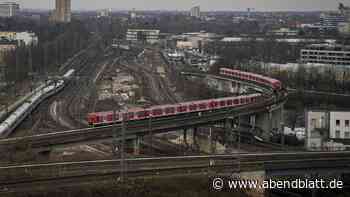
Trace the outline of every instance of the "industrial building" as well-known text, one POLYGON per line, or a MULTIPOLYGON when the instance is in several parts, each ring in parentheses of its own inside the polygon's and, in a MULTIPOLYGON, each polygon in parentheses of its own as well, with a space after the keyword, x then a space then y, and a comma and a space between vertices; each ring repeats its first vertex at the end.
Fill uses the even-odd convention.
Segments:
POLYGON ((300 54, 301 60, 304 63, 322 64, 335 65, 341 65, 346 66, 350 65, 350 46, 345 45, 333 44, 311 44, 301 50, 300 54))
POLYGON ((128 29, 126 36, 126 40, 132 42, 142 42, 152 44, 159 42, 159 40, 160 30, 150 29, 128 29))
POLYGON ((54 22, 66 23, 71 22, 71 0, 56 0, 56 5, 55 9, 50 17, 50 20, 54 22))
POLYGON ((19 4, 12 2, 6 2, 4 3, 0 3, 0 17, 12 17, 17 15, 20 9, 20 8, 19 4))

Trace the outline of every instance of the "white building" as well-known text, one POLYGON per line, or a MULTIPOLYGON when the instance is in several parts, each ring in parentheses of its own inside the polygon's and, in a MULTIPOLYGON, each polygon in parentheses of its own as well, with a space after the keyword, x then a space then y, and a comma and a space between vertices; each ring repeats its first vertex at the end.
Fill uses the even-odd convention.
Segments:
POLYGON ((300 54, 301 60, 304 63, 329 64, 330 65, 346 65, 346 66, 350 65, 350 45, 326 44, 311 44, 301 50, 300 54))
POLYGON ((110 9, 104 9, 99 11, 98 10, 97 18, 110 17, 111 13, 112 10, 110 9))
POLYGON ((332 139, 350 139, 350 112, 341 112, 337 111, 339 112, 330 112, 330 130, 329 137, 332 139))
POLYGON ((200 6, 196 6, 192 8, 191 8, 190 12, 190 16, 193 17, 197 18, 201 18, 201 15, 200 6))
POLYGON ((332 150, 342 150, 346 147, 350 147, 350 144, 348 144, 350 137, 350 111, 338 111, 316 110, 306 111, 305 117, 306 133, 306 141, 305 145, 308 150, 325 150, 323 149, 332 150))
POLYGON ((326 111, 307 111, 305 115, 306 136, 306 139, 305 144, 307 149, 310 150, 316 150, 321 149, 324 138, 327 138, 321 132, 322 130, 326 130, 328 126, 327 127, 328 123, 326 122, 328 119, 328 115, 326 111))
POLYGON ((32 45, 30 44, 36 45, 38 42, 38 38, 35 33, 31 32, 0 32, 0 38, 2 39, 6 39, 12 41, 17 41, 20 43, 18 44, 32 45))
POLYGON ((131 10, 129 14, 131 19, 133 19, 137 18, 137 13, 135 9, 135 7, 132 11, 131 10))
MULTIPOLYGON (((177 41, 176 46, 178 49, 191 49, 195 48, 194 45, 195 44, 189 41, 177 41)), ((196 46, 198 47, 197 44, 196 46)))
POLYGON ((20 9, 20 8, 19 4, 12 2, 6 2, 4 3, 0 3, 0 17, 12 17, 17 15, 20 9))
POLYGON ((38 44, 38 38, 35 33, 31 32, 18 32, 16 33, 16 37, 15 39, 23 43, 28 46, 29 45, 34 45, 38 44))
POLYGON ((132 42, 143 42, 153 44, 159 42, 159 38, 160 30, 150 29, 128 29, 126 37, 126 40, 132 42))
POLYGON ((299 34, 299 30, 295 30, 287 28, 279 28, 281 29, 271 31, 270 34, 277 36, 297 36, 299 34))
POLYGON ((215 33, 205 32, 206 31, 201 31, 199 32, 194 32, 184 33, 180 35, 171 36, 173 37, 170 39, 177 41, 177 48, 182 49, 199 49, 201 50, 206 43, 214 41, 218 41, 224 37, 215 33))

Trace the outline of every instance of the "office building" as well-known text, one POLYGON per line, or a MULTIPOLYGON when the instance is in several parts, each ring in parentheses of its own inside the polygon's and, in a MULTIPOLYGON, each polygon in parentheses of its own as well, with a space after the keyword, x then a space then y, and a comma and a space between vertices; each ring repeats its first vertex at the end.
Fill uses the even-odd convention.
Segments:
POLYGON ((17 15, 20 9, 20 8, 19 4, 12 2, 7 2, 5 3, 0 3, 0 17, 12 17, 17 15))
POLYGON ((160 30, 150 29, 128 29, 126 37, 126 40, 132 42, 140 42, 153 44, 158 42, 159 40, 159 38, 160 30))
POLYGON ((320 23, 319 27, 321 32, 323 32, 335 30, 335 32, 338 28, 339 23, 343 23, 346 22, 346 17, 340 13, 336 12, 334 13, 322 13, 320 16, 320 23))
POLYGON ((346 45, 330 44, 311 44, 301 50, 301 55, 300 53, 301 61, 304 63, 320 64, 337 65, 350 66, 350 46, 346 45))
POLYGON ((56 0, 56 7, 51 16, 50 20, 54 22, 56 22, 67 23, 71 21, 71 0, 56 0))
POLYGON ((198 6, 191 8, 190 12, 190 16, 192 17, 199 18, 201 17, 200 7, 198 6))

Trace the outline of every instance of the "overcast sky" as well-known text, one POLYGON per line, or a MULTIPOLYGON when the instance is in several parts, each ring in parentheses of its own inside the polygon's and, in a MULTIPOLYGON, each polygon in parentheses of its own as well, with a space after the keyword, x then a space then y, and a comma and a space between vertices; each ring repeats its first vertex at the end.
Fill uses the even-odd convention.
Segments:
MULTIPOLYGON (((200 5, 202 10, 245 10, 248 8, 254 8, 258 11, 276 11, 280 10, 284 11, 289 10, 336 10, 339 1, 344 2, 345 5, 350 5, 350 0, 72 0, 72 10, 85 9, 91 10, 108 8, 119 9, 130 9, 134 8, 144 10, 154 10, 158 9, 171 10, 188 10, 191 6, 200 5)), ((22 8, 30 8, 53 9, 55 0, 13 0, 19 2, 22 8)))

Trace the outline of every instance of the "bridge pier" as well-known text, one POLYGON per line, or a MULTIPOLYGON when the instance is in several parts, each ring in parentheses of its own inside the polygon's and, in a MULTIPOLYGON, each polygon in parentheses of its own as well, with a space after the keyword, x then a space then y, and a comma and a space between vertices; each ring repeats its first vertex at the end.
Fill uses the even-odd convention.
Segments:
POLYGON ((139 155, 140 153, 140 146, 142 139, 142 137, 141 136, 137 136, 136 139, 133 140, 134 151, 134 155, 139 155))
POLYGON ((251 115, 249 118, 250 127, 251 125, 253 130, 254 130, 256 125, 256 115, 251 115))
POLYGON ((238 93, 239 95, 242 91, 241 84, 236 82, 232 82, 232 88, 231 88, 233 93, 238 93))
POLYGON ((231 128, 237 128, 238 126, 238 118, 235 117, 231 119, 231 128))
POLYGON ((199 150, 199 146, 197 138, 199 137, 197 135, 198 131, 198 127, 194 127, 193 130, 193 149, 195 150, 199 150))
POLYGON ((283 125, 284 109, 283 105, 279 105, 281 106, 275 106, 271 108, 270 108, 265 112, 258 113, 253 116, 255 117, 250 117, 250 125, 260 128, 260 129, 264 132, 259 135, 265 140, 270 140, 270 133, 274 131, 274 134, 280 134, 281 136, 281 144, 284 144, 283 125))
POLYGON ((185 149, 188 150, 190 148, 191 144, 192 143, 194 143, 194 138, 193 129, 191 128, 185 128, 183 131, 183 144, 185 145, 185 149), (192 136, 192 141, 191 140, 190 141, 188 137, 190 137, 191 138, 192 136))
POLYGON ((285 141, 284 130, 284 107, 282 104, 280 111, 280 119, 281 117, 280 124, 281 140, 281 144, 284 145, 285 145, 285 141))
POLYGON ((184 138, 183 142, 186 147, 187 147, 188 144, 187 139, 187 128, 183 129, 183 140, 184 138))
POLYGON ((263 130, 263 132, 261 136, 263 139, 269 141, 270 139, 270 133, 272 130, 272 114, 269 110, 269 112, 260 113, 256 115, 255 125, 263 130))
POLYGON ((209 129, 209 133, 210 149, 210 154, 214 154, 216 151, 216 144, 213 134, 214 136, 212 127, 210 127, 209 129))
POLYGON ((229 119, 227 117, 224 121, 224 132, 225 132, 223 136, 224 136, 223 139, 223 143, 226 147, 228 140, 226 139, 230 136, 230 132, 232 132, 232 131, 230 127, 229 119))

